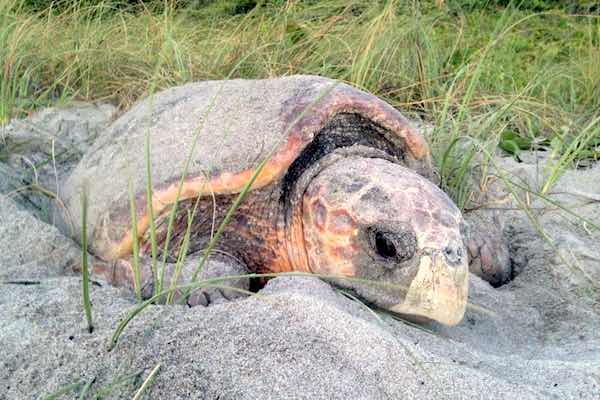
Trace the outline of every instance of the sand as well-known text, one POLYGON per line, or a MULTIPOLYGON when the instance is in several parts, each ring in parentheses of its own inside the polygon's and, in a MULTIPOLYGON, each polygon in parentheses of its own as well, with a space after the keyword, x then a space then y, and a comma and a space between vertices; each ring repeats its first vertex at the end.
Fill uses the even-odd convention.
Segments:
MULTIPOLYGON (((145 398, 178 399, 404 399, 596 399, 600 397, 600 324, 597 286, 600 278, 600 232, 558 210, 540 210, 546 203, 532 199, 541 226, 553 244, 541 238, 525 215, 506 202, 500 211, 516 277, 511 282, 496 289, 473 275, 470 280, 470 308, 460 326, 449 328, 434 324, 413 326, 385 315, 376 315, 316 278, 282 277, 271 280, 258 296, 204 307, 151 306, 131 323, 112 352, 107 350, 115 327, 135 304, 132 293, 100 283, 91 286, 95 331, 88 334, 82 309, 81 278, 67 273, 82 251, 75 243, 27 209, 22 198, 0 194, 0 399, 41 398, 69 385, 82 383, 63 398, 75 398, 86 382, 93 382, 89 393, 110 398, 130 398, 157 363, 161 367, 145 398)), ((600 194, 600 165, 588 169, 567 171, 550 197, 594 222, 600 221, 600 202, 593 199, 600 194)), ((498 158, 497 163, 532 189, 539 188, 547 158, 529 154, 521 164, 509 158, 498 158)))

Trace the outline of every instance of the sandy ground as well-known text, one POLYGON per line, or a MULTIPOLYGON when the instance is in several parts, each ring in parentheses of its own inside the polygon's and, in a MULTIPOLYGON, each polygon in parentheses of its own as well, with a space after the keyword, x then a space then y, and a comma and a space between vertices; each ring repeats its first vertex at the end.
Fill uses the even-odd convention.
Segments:
MULTIPOLYGON (((600 276, 600 232, 533 197, 530 202, 549 241, 542 239, 524 214, 505 202, 500 213, 517 275, 511 282, 497 289, 473 276, 470 285, 470 308, 461 324, 451 329, 434 324, 416 327, 383 315, 377 316, 316 278, 283 277, 272 280, 258 296, 208 307, 152 306, 132 322, 113 351, 106 350, 116 325, 135 304, 131 293, 105 285, 93 285, 91 294, 96 330, 88 334, 83 316, 80 277, 64 274, 78 259, 80 250, 76 244, 32 212, 22 198, 0 194, 0 399, 41 398, 71 384, 83 383, 63 398, 74 398, 85 382, 93 382, 89 393, 110 398, 130 398, 157 363, 161 368, 146 398, 177 399, 187 398, 210 399, 398 399, 402 398, 435 399, 596 399, 600 397, 600 324, 598 299, 600 276)), ((549 197, 596 223, 600 222, 600 165, 587 169, 566 172, 549 197)), ((546 159, 529 153, 520 164, 507 157, 496 160, 507 171, 531 189, 539 188, 546 159)), ((1 167, 14 168, 9 162, 1 167)))

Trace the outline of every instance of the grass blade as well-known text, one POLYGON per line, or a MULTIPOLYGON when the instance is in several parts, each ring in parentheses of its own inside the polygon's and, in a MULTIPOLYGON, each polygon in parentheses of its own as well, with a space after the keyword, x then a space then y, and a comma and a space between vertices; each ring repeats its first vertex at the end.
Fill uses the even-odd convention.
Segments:
POLYGON ((82 211, 82 279, 83 301, 84 310, 87 322, 88 332, 92 333, 94 328, 92 318, 91 304, 89 290, 89 274, 88 255, 87 248, 88 250, 87 225, 87 212, 88 206, 87 191, 84 185, 84 189, 81 195, 82 211))
MULTIPOLYGON (((159 278, 158 280, 157 257, 158 248, 156 232, 156 223, 154 214, 153 199, 152 177, 152 173, 150 149, 150 136, 149 129, 146 129, 145 141, 145 145, 146 177, 146 197, 147 211, 149 216, 151 249, 151 267, 154 283, 154 294, 161 292, 161 283, 159 278)), ((137 236, 135 234, 131 236, 137 236)))
POLYGON ((149 374, 148 376, 141 386, 135 394, 132 400, 140 400, 142 397, 144 393, 150 386, 153 382, 161 367, 161 363, 158 363, 152 370, 149 374))
MULTIPOLYGON (((133 258, 132 265, 134 276, 134 290, 136 298, 138 302, 142 302, 141 284, 141 274, 139 256, 139 239, 137 235, 132 235, 133 243, 133 258)), ((130 204, 131 216, 132 232, 137 232, 137 213, 135 197, 133 190, 133 184, 131 179, 129 179, 128 184, 128 192, 130 204)))
POLYGON ((96 379, 95 377, 90 380, 90 381, 86 383, 81 392, 79 398, 79 400, 85 400, 86 396, 87 398, 88 393, 91 389, 92 385, 95 383, 96 379))
POLYGON ((50 394, 43 398, 45 400, 56 400, 69 393, 79 389, 84 383, 84 381, 82 381, 65 386, 50 394))

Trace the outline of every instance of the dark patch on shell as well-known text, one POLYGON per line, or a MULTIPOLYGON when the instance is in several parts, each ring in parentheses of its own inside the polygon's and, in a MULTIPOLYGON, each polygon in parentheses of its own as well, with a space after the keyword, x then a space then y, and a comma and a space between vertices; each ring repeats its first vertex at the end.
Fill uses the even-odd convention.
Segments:
POLYGON ((281 203, 286 204, 289 200, 294 184, 306 169, 318 162, 321 158, 339 148, 357 145, 361 145, 381 150, 403 163, 404 159, 404 149, 393 143, 387 138, 385 129, 369 120, 357 114, 342 113, 335 116, 328 123, 314 138, 312 142, 303 150, 289 168, 282 181, 281 203))

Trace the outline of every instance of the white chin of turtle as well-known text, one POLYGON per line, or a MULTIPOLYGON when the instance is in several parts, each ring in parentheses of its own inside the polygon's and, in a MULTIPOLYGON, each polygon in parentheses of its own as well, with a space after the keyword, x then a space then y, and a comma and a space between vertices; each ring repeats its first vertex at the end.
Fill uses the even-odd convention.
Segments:
POLYGON ((466 309, 468 293, 468 266, 466 262, 454 267, 444 262, 444 257, 438 253, 421 257, 418 271, 410 286, 403 302, 391 307, 391 311, 411 316, 422 317, 437 321, 445 325, 452 326, 457 325, 462 319, 466 309))

